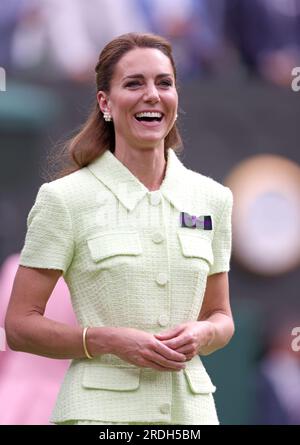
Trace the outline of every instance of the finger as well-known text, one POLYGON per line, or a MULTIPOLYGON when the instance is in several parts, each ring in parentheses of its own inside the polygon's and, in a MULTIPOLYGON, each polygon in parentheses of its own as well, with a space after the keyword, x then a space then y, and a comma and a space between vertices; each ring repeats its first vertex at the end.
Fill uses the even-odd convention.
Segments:
POLYGON ((162 343, 166 346, 174 350, 177 350, 178 348, 190 343, 190 340, 187 339, 185 335, 183 335, 181 336, 167 340, 162 340, 162 343))
POLYGON ((194 352, 194 348, 189 345, 184 345, 186 346, 183 346, 178 349, 176 349, 176 352, 178 352, 185 355, 190 354, 192 354, 194 352))
POLYGON ((175 369, 184 369, 185 367, 185 363, 181 361, 181 362, 176 361, 168 360, 160 354, 153 351, 150 358, 149 357, 150 360, 155 362, 161 366, 168 368, 175 369))
POLYGON ((175 361, 181 362, 185 360, 185 356, 182 354, 170 348, 162 342, 158 341, 154 346, 154 350, 162 356, 167 359, 175 361))
POLYGON ((150 360, 144 360, 144 362, 143 367, 150 368, 150 369, 154 369, 162 371, 166 371, 168 369, 164 367, 157 364, 157 363, 150 360))
POLYGON ((193 345, 193 344, 190 338, 187 339, 186 337, 184 340, 184 337, 180 337, 179 339, 178 337, 178 342, 175 344, 173 340, 167 340, 162 342, 177 352, 180 352, 180 349, 183 348, 190 348, 192 351, 193 345))
POLYGON ((155 334, 154 333, 155 337, 156 337, 161 340, 162 339, 168 339, 180 334, 184 328, 182 326, 178 326, 176 327, 161 333, 155 334))
POLYGON ((174 369, 162 366, 161 366, 155 362, 154 362, 150 360, 146 360, 145 363, 145 367, 148 368, 159 370, 163 372, 168 372, 172 371, 172 372, 176 371, 180 371, 181 369, 174 369))

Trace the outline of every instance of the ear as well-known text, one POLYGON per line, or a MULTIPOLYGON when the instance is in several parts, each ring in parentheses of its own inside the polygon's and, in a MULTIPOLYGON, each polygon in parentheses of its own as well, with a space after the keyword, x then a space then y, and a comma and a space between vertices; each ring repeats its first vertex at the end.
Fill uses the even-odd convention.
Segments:
POLYGON ((106 111, 111 111, 109 105, 109 100, 107 94, 103 91, 99 91, 97 94, 97 99, 99 106, 99 107, 103 114, 106 111))

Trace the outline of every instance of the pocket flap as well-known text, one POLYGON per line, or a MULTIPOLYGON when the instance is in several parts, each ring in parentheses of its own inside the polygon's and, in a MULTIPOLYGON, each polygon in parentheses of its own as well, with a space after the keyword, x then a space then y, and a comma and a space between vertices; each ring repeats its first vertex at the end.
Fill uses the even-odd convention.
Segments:
POLYGON ((139 387, 140 379, 140 368, 124 367, 105 365, 96 365, 92 364, 86 366, 84 370, 82 382, 82 386, 86 388, 101 389, 105 389, 119 391, 127 391, 136 389, 139 387))
POLYGON ((134 231, 120 231, 116 232, 105 232, 92 238, 87 240, 88 245, 93 261, 99 261, 105 258, 112 257, 118 255, 138 255, 142 253, 142 249, 140 240, 138 232, 134 231))
POLYGON ((200 369, 195 369, 197 368, 192 369, 186 368, 184 371, 186 377, 189 384, 190 388, 193 393, 213 393, 216 391, 216 387, 213 385, 209 376, 204 368, 200 369))
MULTIPOLYGON (((205 238, 198 234, 189 233, 185 232, 178 232, 178 235, 183 255, 187 257, 197 257, 206 259, 212 266, 214 260, 213 257, 213 253, 211 245, 211 241, 209 239, 205 238)), ((190 230, 192 229, 187 229, 190 230)))

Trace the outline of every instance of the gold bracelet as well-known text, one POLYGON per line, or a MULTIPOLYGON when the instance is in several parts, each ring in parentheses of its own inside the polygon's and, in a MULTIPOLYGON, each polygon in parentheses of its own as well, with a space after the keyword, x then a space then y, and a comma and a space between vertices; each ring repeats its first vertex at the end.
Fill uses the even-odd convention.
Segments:
POLYGON ((83 330, 83 346, 85 354, 88 359, 93 359, 93 356, 90 355, 87 348, 86 341, 86 337, 87 331, 89 328, 90 327, 85 327, 83 330))

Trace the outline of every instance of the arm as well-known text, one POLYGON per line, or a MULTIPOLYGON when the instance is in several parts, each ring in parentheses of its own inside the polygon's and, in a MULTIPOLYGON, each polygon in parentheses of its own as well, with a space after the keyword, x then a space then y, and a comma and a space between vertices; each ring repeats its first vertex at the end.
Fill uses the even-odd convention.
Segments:
POLYGON ((198 319, 201 323, 206 322, 207 328, 207 344, 201 347, 199 351, 200 355, 207 355, 227 345, 234 334, 234 323, 230 306, 229 295, 228 272, 222 272, 216 274, 210 275, 207 280, 207 284, 203 304, 198 319))
MULTIPOLYGON (((5 323, 8 345, 12 349, 57 359, 64 359, 85 357, 82 340, 82 327, 75 327, 51 320, 44 316, 46 305, 61 274, 67 270, 74 255, 74 241, 73 218, 64 193, 52 183, 45 183, 40 188, 34 205, 30 211, 27 220, 28 228, 24 245, 19 260, 20 265, 15 277, 5 323)), ((89 352, 93 355, 103 353, 107 347, 107 330, 102 327, 89 329, 86 338, 89 352), (97 351, 91 349, 90 342, 96 332, 98 336, 97 351)))
MULTIPOLYGON (((80 358, 85 357, 82 340, 82 327, 72 327, 62 323, 51 320, 43 316, 47 302, 61 274, 60 270, 33 268, 19 266, 14 282, 9 305, 7 311, 5 322, 5 327, 8 345, 11 349, 53 358, 60 359, 80 358)), ((109 346, 110 328, 93 328, 88 330, 87 338, 88 345, 97 330, 97 354, 106 353, 109 346)))
POLYGON ((206 326, 206 332, 207 338, 200 347, 199 353, 203 355, 207 355, 225 346, 230 340, 234 333, 234 324, 230 307, 228 275, 230 268, 230 262, 232 239, 232 222, 231 222, 233 202, 233 194, 229 188, 225 188, 225 197, 222 211, 218 220, 212 245, 214 256, 214 261, 207 279, 205 295, 198 319, 202 326, 206 326))

